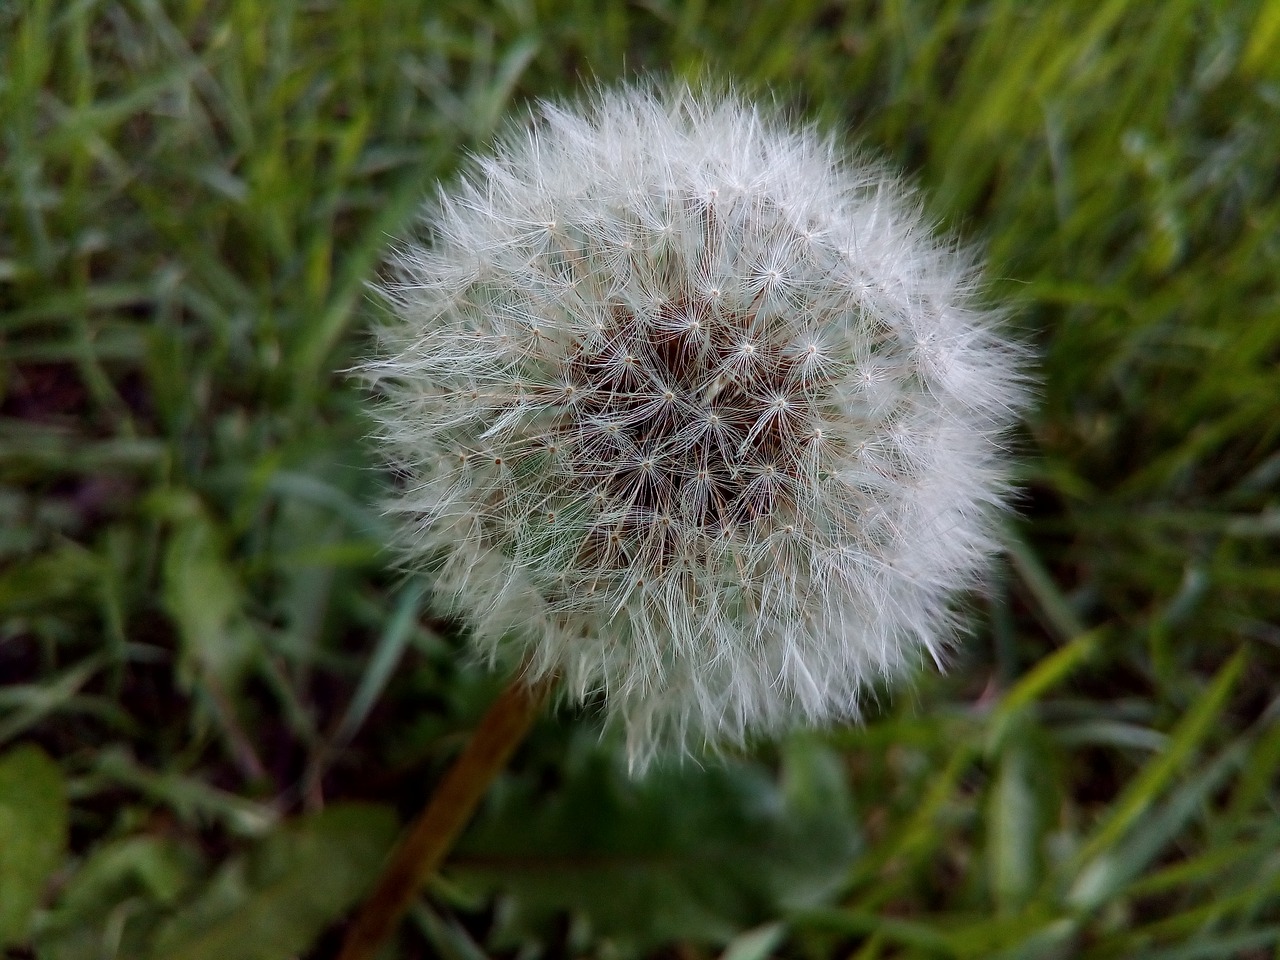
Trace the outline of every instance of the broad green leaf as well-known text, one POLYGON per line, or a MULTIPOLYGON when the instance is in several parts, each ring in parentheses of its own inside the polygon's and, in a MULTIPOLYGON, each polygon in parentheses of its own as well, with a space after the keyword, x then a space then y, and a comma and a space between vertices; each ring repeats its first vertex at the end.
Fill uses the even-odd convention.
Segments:
POLYGON ((397 831, 394 814, 385 807, 352 804, 335 806, 282 827, 248 855, 236 857, 222 867, 196 899, 161 927, 150 951, 153 960, 286 960, 306 951, 317 936, 350 908, 373 882, 397 831))
POLYGON ((68 804, 64 779, 59 766, 37 747, 23 744, 0 756, 0 947, 22 943, 27 939, 33 911, 39 902, 51 875, 60 865, 67 842, 68 824, 68 804))
POLYGON ((181 501, 165 560, 164 573, 164 599, 166 607, 178 626, 188 669, 204 674, 227 692, 235 690, 253 654, 253 637, 244 612, 245 602, 241 583, 228 561, 218 530, 193 499, 181 501))
POLYGON ((572 765, 560 787, 547 796, 524 784, 500 795, 445 872, 505 894, 499 942, 517 941, 543 933, 554 919, 567 911, 585 918, 593 932, 639 948, 676 939, 726 944, 744 930, 777 916, 778 910, 816 907, 828 902, 843 881, 859 843, 849 800, 830 753, 812 743, 792 743, 787 749, 780 784, 756 766, 733 764, 656 770, 637 783, 597 752, 572 765))

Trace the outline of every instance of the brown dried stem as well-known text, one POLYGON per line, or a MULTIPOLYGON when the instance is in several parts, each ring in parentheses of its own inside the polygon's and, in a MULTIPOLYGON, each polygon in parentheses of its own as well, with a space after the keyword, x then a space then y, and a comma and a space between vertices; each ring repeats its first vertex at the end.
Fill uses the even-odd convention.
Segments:
POLYGON ((531 684, 519 678, 511 682, 489 709, 467 745, 446 774, 423 811, 405 831, 384 869, 374 893, 367 899, 347 934, 338 960, 374 960, 431 874, 438 868, 489 787, 527 733, 555 679, 547 678, 531 684))

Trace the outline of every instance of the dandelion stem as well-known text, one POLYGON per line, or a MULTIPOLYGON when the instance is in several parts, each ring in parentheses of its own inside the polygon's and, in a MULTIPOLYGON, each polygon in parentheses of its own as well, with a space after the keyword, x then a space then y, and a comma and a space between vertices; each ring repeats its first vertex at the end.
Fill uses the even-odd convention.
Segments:
POLYGON ((374 960, 428 877, 436 870, 471 817, 484 794, 527 733, 555 679, 551 677, 529 684, 519 677, 511 682, 489 709, 467 745, 446 774, 422 812, 406 830, 385 867, 373 894, 366 900, 347 935, 338 960, 374 960))

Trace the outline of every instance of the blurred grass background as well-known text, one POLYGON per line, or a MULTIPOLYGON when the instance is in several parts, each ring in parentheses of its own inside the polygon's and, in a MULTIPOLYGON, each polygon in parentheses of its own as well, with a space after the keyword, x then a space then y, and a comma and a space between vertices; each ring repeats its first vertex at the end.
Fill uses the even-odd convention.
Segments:
POLYGON ((1041 354, 1042 398, 1021 440, 1026 492, 999 578, 974 606, 975 631, 947 671, 882 697, 863 727, 764 745, 750 755, 628 782, 589 711, 544 720, 404 929, 393 955, 410 958, 1067 958, 1158 960, 1280 958, 1280 2, 1276 0, 905 0, 752 2, 580 0, 0 0, 0 954, 13 959, 327 957, 402 818, 418 804, 501 682, 466 663, 455 627, 432 617, 425 587, 390 573, 360 390, 344 376, 379 308, 365 287, 428 189, 524 101, 648 71, 730 77, 840 131, 908 171, 938 222, 987 248, 991 288, 1041 354))

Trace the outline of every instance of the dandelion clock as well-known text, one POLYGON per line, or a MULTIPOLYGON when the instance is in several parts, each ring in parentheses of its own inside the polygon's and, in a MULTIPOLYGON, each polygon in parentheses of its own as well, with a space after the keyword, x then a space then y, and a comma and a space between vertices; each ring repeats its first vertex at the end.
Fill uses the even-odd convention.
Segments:
POLYGON ((581 106, 539 105, 532 122, 505 135, 427 207, 422 238, 400 248, 384 291, 395 313, 365 371, 377 389, 380 437, 401 480, 395 503, 404 557, 426 572, 441 604, 466 624, 475 652, 519 675, 530 690, 554 681, 570 699, 600 698, 607 721, 623 728, 633 770, 660 756, 739 744, 747 737, 854 718, 866 687, 941 657, 955 630, 951 601, 979 578, 994 550, 993 517, 1007 493, 1002 435, 1023 404, 1018 351, 974 297, 975 266, 952 242, 938 239, 899 180, 811 128, 799 128, 735 95, 634 87, 598 94, 581 106))

